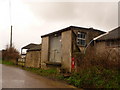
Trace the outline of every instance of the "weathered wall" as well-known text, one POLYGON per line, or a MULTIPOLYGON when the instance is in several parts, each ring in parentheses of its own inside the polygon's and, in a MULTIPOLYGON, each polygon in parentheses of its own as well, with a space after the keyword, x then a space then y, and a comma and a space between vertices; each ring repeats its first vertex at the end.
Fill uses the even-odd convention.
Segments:
MULTIPOLYGON (((118 50, 120 47, 118 45, 114 46, 114 45, 109 46, 108 44, 107 46, 107 41, 102 41, 100 42, 95 42, 95 47, 94 45, 96 53, 97 54, 101 54, 106 52, 111 53, 109 52, 107 51, 118 50)), ((119 44, 120 42, 118 41, 117 40, 116 44, 119 44)))
MULTIPOLYGON (((90 30, 84 29, 73 29, 73 31, 76 35, 76 37, 73 38, 77 38, 77 33, 79 32, 83 32, 86 33, 86 44, 88 45, 92 39, 102 34, 102 32, 95 31, 91 29, 90 30)), ((79 49, 82 51, 80 52, 84 52, 85 48, 84 46, 79 46, 79 49)), ((91 48, 94 49, 90 46, 92 46, 92 44, 87 48, 86 52, 87 51, 91 50, 91 48)))
POLYGON ((94 44, 96 45, 94 46, 96 54, 99 54, 105 52, 106 48, 107 50, 105 42, 98 42, 94 44))
POLYGON ((44 62, 48 61, 48 56, 49 58, 48 54, 49 56, 49 36, 44 37, 42 38, 42 42, 41 55, 41 68, 46 68, 46 63, 44 62))
POLYGON ((26 67, 30 67, 39 68, 40 66, 40 53, 41 55, 40 51, 31 51, 27 52, 26 56, 26 60, 25 65, 26 67))
POLYGON ((62 67, 68 71, 71 72, 71 55, 72 51, 71 53, 72 47, 72 31, 65 31, 67 32, 62 32, 62 40, 61 38, 62 42, 62 67))
MULTIPOLYGON (((120 59, 119 61, 120 57, 120 47, 118 46, 115 47, 114 45, 112 46, 113 45, 109 46, 106 44, 106 41, 101 41, 103 42, 99 42, 95 43, 95 50, 96 56, 94 56, 98 58, 96 59, 100 59, 106 61, 107 61, 106 67, 107 65, 107 67, 116 68, 120 68, 119 65, 120 67, 120 59)), ((116 43, 118 43, 117 41, 116 43)))

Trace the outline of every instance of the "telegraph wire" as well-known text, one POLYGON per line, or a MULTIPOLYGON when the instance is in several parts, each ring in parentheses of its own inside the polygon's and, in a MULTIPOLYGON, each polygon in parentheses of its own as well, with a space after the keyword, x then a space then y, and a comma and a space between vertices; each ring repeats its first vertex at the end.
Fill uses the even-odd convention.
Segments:
POLYGON ((12 48, 12 27, 13 29, 12 22, 12 13, 11 4, 11 0, 9 0, 9 11, 10 23, 10 48, 12 48))

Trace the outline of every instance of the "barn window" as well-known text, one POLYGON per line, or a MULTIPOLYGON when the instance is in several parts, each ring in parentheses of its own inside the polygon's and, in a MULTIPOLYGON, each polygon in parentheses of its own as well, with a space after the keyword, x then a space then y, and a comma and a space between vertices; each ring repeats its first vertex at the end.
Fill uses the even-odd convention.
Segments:
POLYGON ((78 32, 77 40, 77 44, 81 46, 85 46, 86 44, 86 34, 82 32, 78 32))

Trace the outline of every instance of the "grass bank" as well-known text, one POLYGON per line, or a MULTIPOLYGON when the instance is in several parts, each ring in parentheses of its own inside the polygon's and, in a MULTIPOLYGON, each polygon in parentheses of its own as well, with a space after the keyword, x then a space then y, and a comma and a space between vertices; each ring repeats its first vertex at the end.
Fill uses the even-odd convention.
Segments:
POLYGON ((116 70, 107 69, 100 67, 95 66, 93 67, 92 67, 88 69, 82 71, 78 73, 74 73, 68 78, 67 79, 68 83, 73 85, 79 88, 119 88, 120 90, 120 71, 116 70))
POLYGON ((24 67, 21 69, 25 69, 24 70, 32 72, 42 76, 45 76, 52 79, 56 79, 63 80, 64 77, 63 76, 61 73, 59 73, 57 69, 47 69, 47 70, 36 68, 28 68, 24 67))
MULTIPOLYGON (((23 69, 27 71, 29 71, 37 74, 43 76, 48 77, 52 79, 62 80, 68 83, 69 84, 73 85, 79 88, 120 88, 120 71, 117 70, 107 69, 104 68, 99 66, 94 66, 92 67, 91 67, 87 69, 81 70, 80 72, 76 73, 72 73, 70 77, 64 77, 63 74, 59 73, 57 69, 47 69, 47 70, 35 68, 31 68, 21 67, 23 69)), ((4 62, 2 63, 8 65, 12 65, 17 66, 13 64, 14 63, 8 62, 4 62)))
POLYGON ((14 66, 16 65, 12 62, 8 61, 2 61, 1 59, 0 63, 2 64, 9 65, 13 65, 11 66, 15 65, 14 66))

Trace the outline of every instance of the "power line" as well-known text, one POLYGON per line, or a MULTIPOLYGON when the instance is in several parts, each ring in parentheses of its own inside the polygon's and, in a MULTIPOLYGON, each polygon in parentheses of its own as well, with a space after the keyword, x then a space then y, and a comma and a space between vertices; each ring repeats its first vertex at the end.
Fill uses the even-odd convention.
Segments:
POLYGON ((11 15, 12 17, 11 13, 12 15, 11 8, 11 0, 9 0, 9 15, 10 21, 10 25, 12 25, 12 18, 11 15))
POLYGON ((12 27, 13 29, 12 22, 12 18, 11 5, 11 0, 9 0, 9 10, 10 22, 10 31, 11 29, 10 34, 10 48, 12 48, 12 27))

